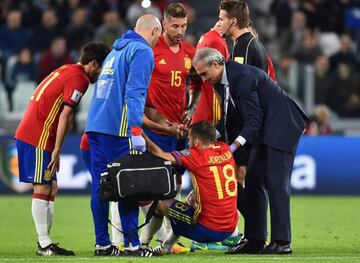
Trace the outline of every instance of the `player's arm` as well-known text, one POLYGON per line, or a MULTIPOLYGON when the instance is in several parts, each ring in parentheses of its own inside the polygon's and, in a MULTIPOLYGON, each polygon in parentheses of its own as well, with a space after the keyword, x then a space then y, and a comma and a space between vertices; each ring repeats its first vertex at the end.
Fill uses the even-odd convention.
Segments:
POLYGON ((197 73, 193 66, 190 70, 189 74, 190 82, 189 97, 189 101, 185 111, 182 116, 183 123, 186 125, 189 125, 191 121, 192 116, 195 111, 198 102, 201 94, 201 88, 202 82, 201 78, 197 73))
POLYGON ((171 153, 165 152, 158 146, 150 140, 150 138, 143 133, 143 136, 147 144, 147 147, 148 151, 157 156, 164 159, 169 161, 173 164, 177 164, 177 162, 173 155, 171 153))
POLYGON ((59 120, 57 129, 55 145, 54 149, 52 153, 51 160, 47 168, 48 170, 49 168, 52 174, 59 171, 60 163, 60 152, 66 135, 72 123, 74 114, 73 108, 67 105, 64 105, 63 109, 59 117, 59 120))
POLYGON ((143 128, 148 128, 146 129, 154 130, 165 133, 170 135, 177 136, 178 136, 180 132, 180 127, 179 129, 178 125, 174 124, 169 121, 165 120, 165 124, 161 124, 153 121, 144 114, 143 117, 143 128))

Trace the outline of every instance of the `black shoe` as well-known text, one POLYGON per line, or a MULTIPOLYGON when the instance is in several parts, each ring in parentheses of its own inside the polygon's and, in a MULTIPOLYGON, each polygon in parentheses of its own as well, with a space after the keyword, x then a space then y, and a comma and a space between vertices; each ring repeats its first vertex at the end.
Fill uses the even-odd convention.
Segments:
POLYGON ((266 247, 261 253, 262 254, 292 254, 292 250, 290 246, 290 243, 283 245, 278 244, 280 243, 274 242, 270 242, 266 247))
POLYGON ((58 246, 58 243, 55 244, 53 243, 49 245, 44 248, 41 247, 39 243, 38 244, 38 250, 36 251, 36 255, 43 256, 51 256, 55 255, 64 256, 75 256, 75 254, 73 251, 69 250, 67 250, 58 246))
POLYGON ((125 249, 125 250, 122 255, 125 256, 142 257, 152 257, 153 255, 153 251, 149 249, 144 249, 138 248, 140 249, 133 250, 125 249))
POLYGON ((238 245, 233 247, 229 247, 229 250, 225 253, 228 254, 258 254, 263 250, 265 246, 265 242, 264 241, 250 240, 246 239, 242 239, 238 245))
POLYGON ((104 247, 97 245, 95 247, 94 256, 116 256, 120 255, 121 252, 120 251, 117 247, 111 244, 111 245, 106 246, 104 247))

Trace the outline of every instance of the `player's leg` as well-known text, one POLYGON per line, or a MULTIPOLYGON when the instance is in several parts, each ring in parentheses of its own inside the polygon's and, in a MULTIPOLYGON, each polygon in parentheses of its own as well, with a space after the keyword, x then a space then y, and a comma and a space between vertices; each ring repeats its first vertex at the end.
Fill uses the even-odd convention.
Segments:
POLYGON ((168 254, 171 250, 172 247, 180 236, 183 236, 190 239, 194 240, 198 242, 217 242, 225 239, 231 235, 231 233, 225 232, 220 232, 211 230, 205 227, 200 224, 196 223, 194 215, 195 209, 184 203, 176 200, 166 200, 165 202, 161 201, 156 209, 158 213, 168 217, 172 225, 173 231, 169 234, 167 238, 162 245, 154 249, 154 255, 161 255, 168 254))
MULTIPOLYGON (((167 236, 167 233, 165 227, 162 223, 163 221, 161 217, 161 225, 159 228, 157 225, 159 221, 156 217, 155 214, 151 219, 149 223, 142 228, 140 237, 141 247, 144 248, 148 248, 151 241, 153 237, 154 233, 152 228, 154 228, 154 227, 158 229, 156 233, 157 239, 161 242, 163 242, 167 236)), ((147 214, 152 203, 152 201, 141 201, 143 202, 139 202, 141 212, 143 213, 145 219, 147 214)))
POLYGON ((118 206, 118 202, 110 202, 111 222, 115 227, 111 227, 112 235, 112 243, 119 247, 121 251, 123 248, 124 250, 124 238, 123 234, 118 230, 121 230, 122 232, 122 227, 120 218, 118 206))
MULTIPOLYGON (((55 206, 55 199, 57 195, 58 191, 57 180, 53 180, 52 183, 52 187, 50 196, 49 201, 49 210, 48 217, 49 217, 48 224, 48 231, 50 234, 50 232, 52 225, 54 216, 55 206)), ((56 179, 55 177, 54 179, 56 179)))
POLYGON ((54 244, 51 239, 49 233, 51 227, 53 211, 53 201, 51 205, 52 195, 56 193, 56 188, 52 193, 52 188, 53 180, 56 180, 56 175, 52 176, 47 168, 48 165, 51 159, 51 152, 40 149, 19 140, 16 141, 18 156, 20 182, 33 183, 33 191, 31 209, 34 222, 38 238, 38 247, 37 254, 47 256, 54 255, 74 255, 74 252, 63 249, 54 244))

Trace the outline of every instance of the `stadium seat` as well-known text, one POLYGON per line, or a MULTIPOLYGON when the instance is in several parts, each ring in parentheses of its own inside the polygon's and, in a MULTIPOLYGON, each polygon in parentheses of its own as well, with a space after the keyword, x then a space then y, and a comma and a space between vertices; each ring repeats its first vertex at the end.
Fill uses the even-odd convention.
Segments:
POLYGON ((36 87, 36 83, 35 82, 27 81, 22 81, 18 83, 17 84, 13 94, 14 106, 14 113, 19 114, 23 114, 24 113, 26 109, 30 99, 33 94, 36 87))

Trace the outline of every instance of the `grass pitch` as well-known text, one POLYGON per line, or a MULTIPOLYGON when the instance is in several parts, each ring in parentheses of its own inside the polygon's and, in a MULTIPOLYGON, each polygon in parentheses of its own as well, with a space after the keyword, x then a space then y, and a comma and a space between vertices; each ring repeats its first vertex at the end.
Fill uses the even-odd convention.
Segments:
MULTIPOLYGON (((292 246, 295 254, 288 256, 267 256, 225 255, 220 251, 209 251, 195 252, 182 255, 167 256, 159 258, 142 258, 94 257, 93 252, 94 238, 92 221, 89 202, 89 197, 79 196, 60 196, 56 200, 54 221, 51 233, 53 241, 60 242, 61 246, 75 251, 77 257, 40 257, 35 255, 36 243, 36 236, 31 214, 31 196, 0 196, 0 262, 125 262, 201 262, 330 262, 360 262, 360 197, 292 197, 292 225, 293 241, 292 246)), ((191 242, 186 239, 181 240, 188 246, 191 242)), ((242 222, 239 229, 243 229, 242 222)))

